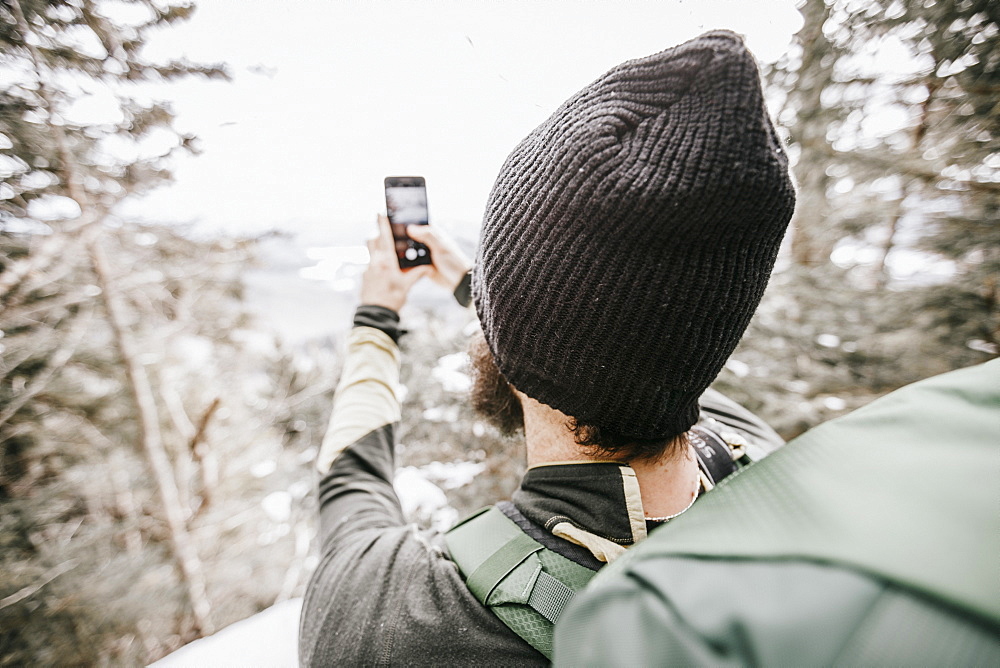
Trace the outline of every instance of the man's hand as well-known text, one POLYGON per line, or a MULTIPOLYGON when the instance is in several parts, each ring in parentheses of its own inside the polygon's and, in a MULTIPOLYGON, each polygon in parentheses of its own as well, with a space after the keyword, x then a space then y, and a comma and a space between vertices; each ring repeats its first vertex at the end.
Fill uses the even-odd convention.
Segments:
POLYGON ((361 304, 366 305, 373 305, 385 307, 397 312, 401 309, 412 286, 421 278, 425 276, 434 277, 434 272, 428 264, 402 270, 399 266, 389 222, 385 216, 378 215, 378 236, 367 242, 370 258, 369 264, 362 277, 361 290, 361 304))
POLYGON ((429 226, 423 225, 410 225, 408 229, 408 234, 413 240, 426 245, 430 250, 431 258, 433 263, 430 278, 450 292, 454 292, 461 281, 471 268, 471 262, 458 247, 453 240, 429 226))

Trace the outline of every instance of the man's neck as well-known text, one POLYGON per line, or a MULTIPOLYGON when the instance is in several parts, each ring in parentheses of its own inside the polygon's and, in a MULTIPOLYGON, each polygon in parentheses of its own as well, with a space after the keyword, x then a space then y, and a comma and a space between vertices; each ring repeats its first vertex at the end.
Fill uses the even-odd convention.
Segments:
MULTIPOLYGON (((660 518, 672 516, 683 511, 694 501, 699 485, 699 468, 695 458, 688 447, 655 460, 644 460, 620 463, 632 466, 640 487, 644 512, 647 518, 660 518)), ((588 452, 587 448, 576 443, 573 432, 568 427, 569 417, 560 411, 520 394, 524 417, 528 467, 569 462, 614 461, 606 457, 596 456, 588 452)))

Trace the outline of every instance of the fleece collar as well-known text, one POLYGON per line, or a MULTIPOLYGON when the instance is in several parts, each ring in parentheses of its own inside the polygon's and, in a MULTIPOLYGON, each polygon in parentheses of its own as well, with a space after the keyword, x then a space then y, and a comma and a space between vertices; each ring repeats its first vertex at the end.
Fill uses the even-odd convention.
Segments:
MULTIPOLYGON (((613 462, 569 462, 540 465, 528 470, 512 500, 518 511, 534 524, 559 537, 586 548, 600 561, 609 563, 622 554, 626 548, 644 539, 650 530, 670 519, 646 520, 635 471, 629 465, 613 462)), ((701 482, 697 498, 714 487, 718 482, 736 470, 736 460, 743 456, 742 446, 730 444, 712 430, 696 425, 689 433, 689 442, 699 464, 701 482)))
POLYGON ((632 468, 623 464, 604 462, 586 462, 543 465, 529 469, 512 498, 513 503, 525 517, 554 534, 588 549, 601 561, 610 562, 626 550, 624 549, 646 538, 647 528, 637 479, 632 468))

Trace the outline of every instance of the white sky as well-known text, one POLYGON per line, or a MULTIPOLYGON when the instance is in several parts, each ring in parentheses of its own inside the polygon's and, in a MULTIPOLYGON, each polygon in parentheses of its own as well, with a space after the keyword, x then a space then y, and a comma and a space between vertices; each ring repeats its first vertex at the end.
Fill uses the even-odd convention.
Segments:
POLYGON ((619 62, 663 50, 712 28, 725 27, 743 34, 760 61, 773 61, 785 51, 801 21, 792 0, 680 0, 600 2, 535 1, 375 2, 320 0, 200 0, 194 19, 155 36, 146 52, 152 60, 183 56, 201 62, 229 62, 234 82, 185 81, 156 88, 154 95, 174 102, 179 128, 200 136, 203 155, 176 160, 176 183, 129 205, 126 211, 162 221, 198 222, 206 228, 245 232, 274 228, 296 232, 313 244, 351 245, 367 236, 376 212, 384 208, 382 180, 385 175, 421 175, 426 177, 432 223, 474 239, 489 190, 503 160, 516 143, 569 96, 619 62))

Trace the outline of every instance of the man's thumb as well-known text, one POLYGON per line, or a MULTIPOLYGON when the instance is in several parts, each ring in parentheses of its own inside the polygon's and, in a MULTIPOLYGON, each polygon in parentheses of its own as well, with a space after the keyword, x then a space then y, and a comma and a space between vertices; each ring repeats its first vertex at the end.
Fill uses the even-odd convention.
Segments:
POLYGON ((426 265, 420 265, 407 269, 404 273, 407 280, 407 284, 411 286, 424 277, 432 275, 432 266, 424 264, 426 265))
POLYGON ((414 240, 426 244, 432 248, 437 245, 438 239, 432 230, 427 225, 410 225, 407 230, 407 234, 414 240))

